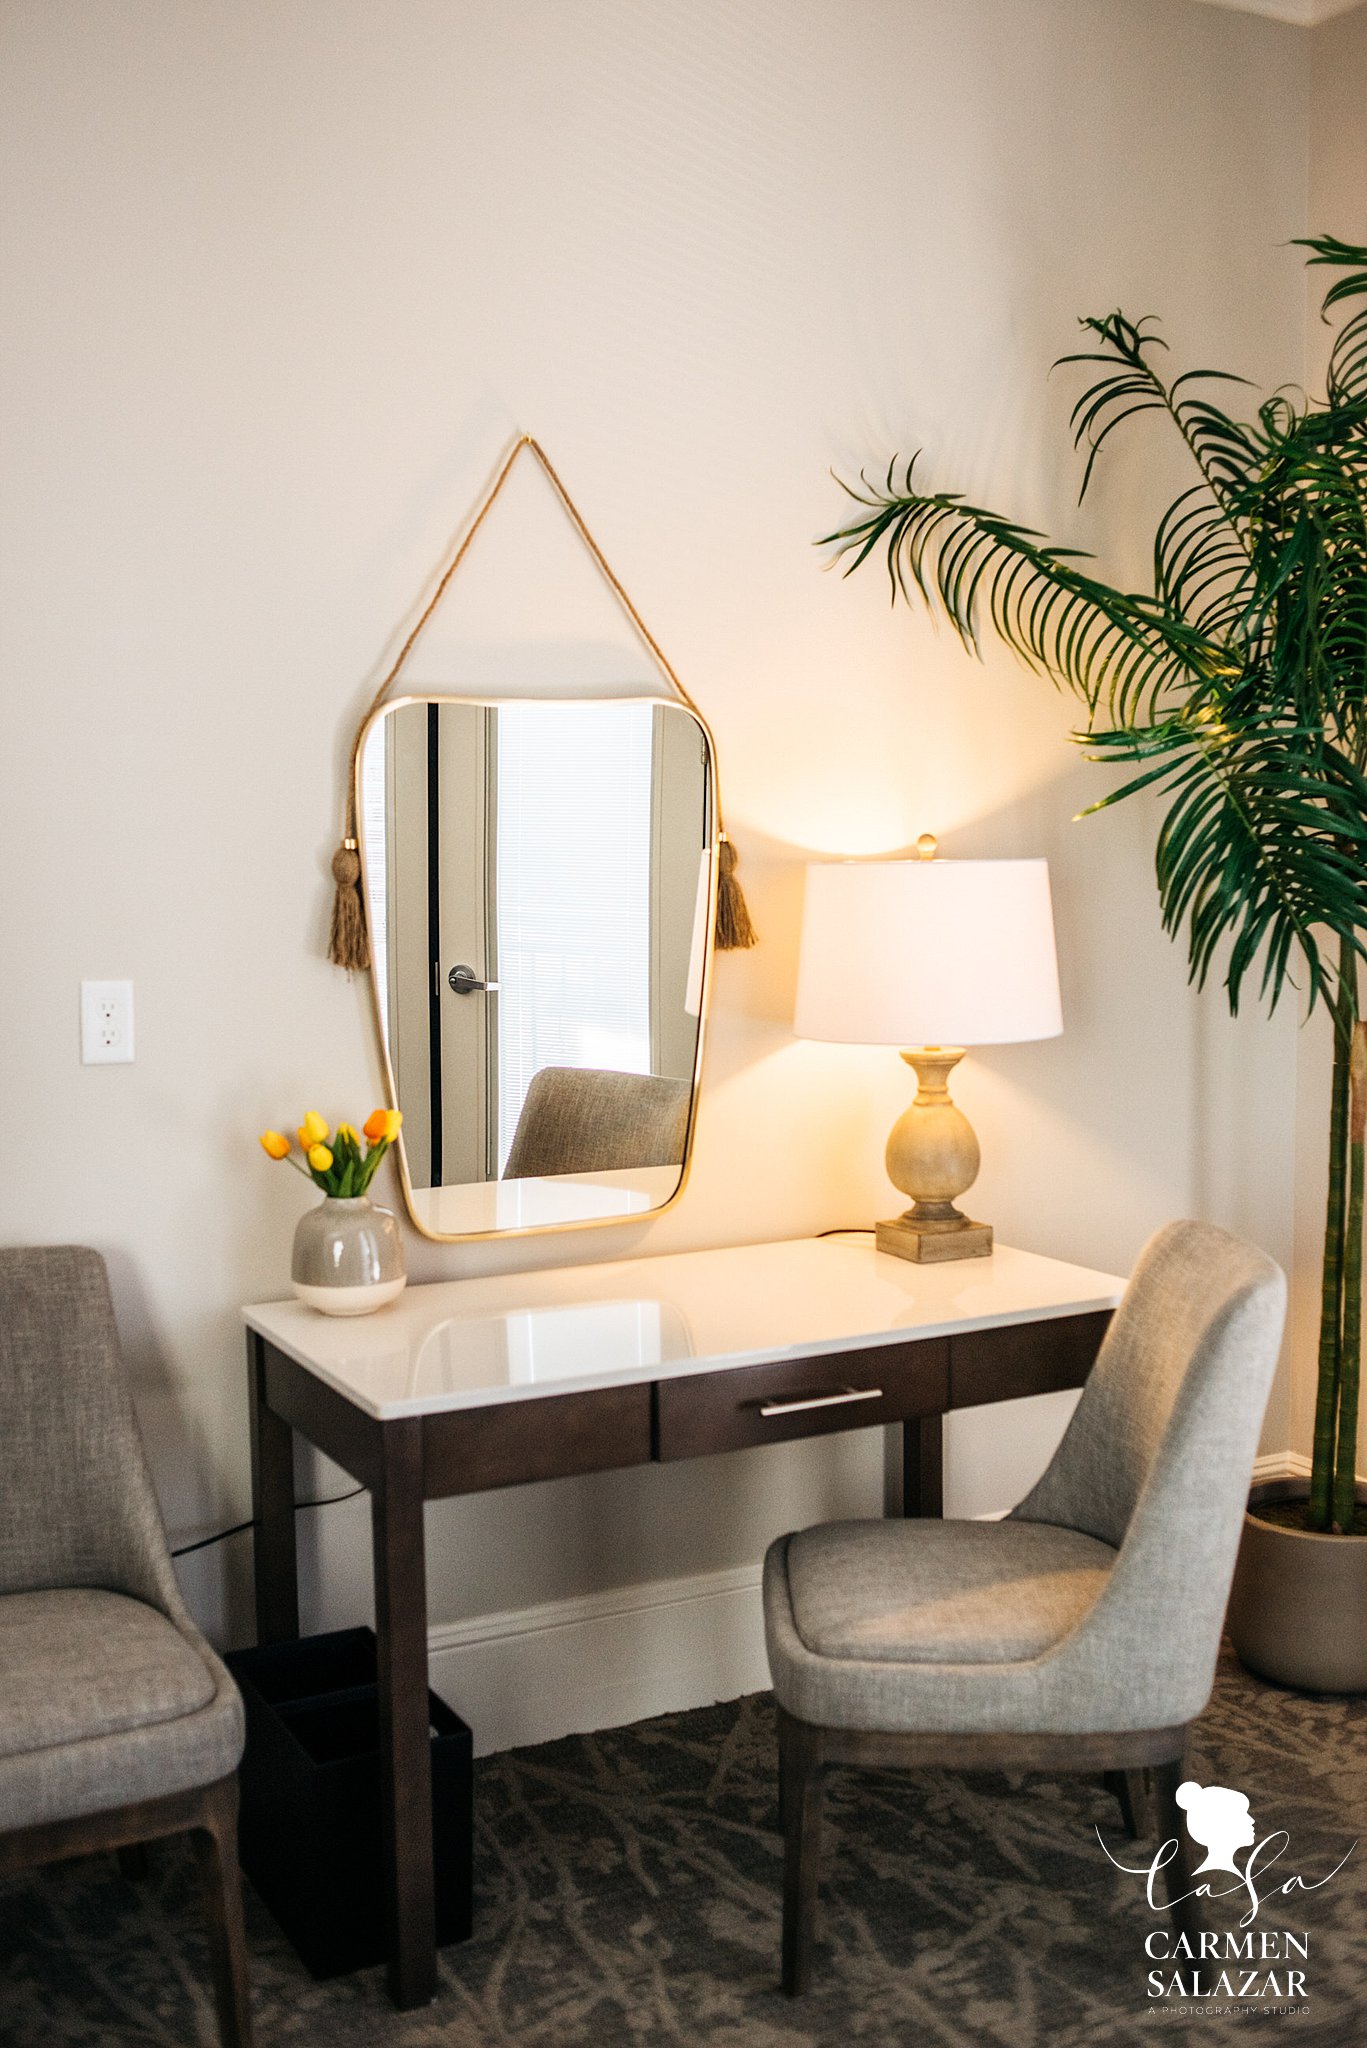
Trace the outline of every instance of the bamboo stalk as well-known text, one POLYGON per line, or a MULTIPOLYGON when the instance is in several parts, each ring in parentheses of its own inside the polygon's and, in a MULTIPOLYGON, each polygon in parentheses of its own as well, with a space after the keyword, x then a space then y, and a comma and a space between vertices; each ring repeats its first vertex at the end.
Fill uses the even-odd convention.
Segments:
POLYGON ((1336 1530, 1346 1532, 1352 1529, 1356 1502, 1356 1473, 1361 1347, 1363 1259, 1364 1154, 1367 1149, 1367 1023, 1357 1022, 1351 1043, 1348 1136, 1348 1191, 1344 1249, 1342 1336, 1340 1356, 1338 1430, 1332 1521, 1336 1530))
POLYGON ((1317 1389, 1310 1496, 1306 1519, 1309 1528, 1329 1529, 1332 1512, 1340 1386, 1346 1210, 1347 1146, 1351 1037, 1336 1011, 1334 1021, 1334 1057, 1331 1096, 1328 1185, 1323 1257, 1317 1389))

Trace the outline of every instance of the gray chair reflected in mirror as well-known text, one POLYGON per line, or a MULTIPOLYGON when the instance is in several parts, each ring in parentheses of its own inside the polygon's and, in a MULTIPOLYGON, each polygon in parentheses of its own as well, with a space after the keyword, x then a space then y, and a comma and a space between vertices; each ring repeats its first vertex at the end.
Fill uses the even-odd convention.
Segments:
POLYGON ((608 1070, 547 1066, 533 1075, 518 1119, 503 1176, 504 1180, 676 1165, 684 1158, 692 1084, 669 1077, 608 1070))
POLYGON ((1159 1838, 1179 1845, 1165 1875, 1175 1922, 1190 1935, 1200 1930, 1186 1838, 1176 1800, 1191 1724, 1208 1703, 1258 1437, 1279 1349, 1285 1309, 1285 1278, 1268 1257, 1211 1226, 1190 1222, 1165 1227, 1143 1251, 1060 1446, 1042 1479, 1004 1521, 861 1521, 824 1525, 778 1539, 765 1559, 763 1612, 779 1722, 780 1798, 785 1839, 783 1986, 792 1995, 807 1988, 814 1940, 822 1773, 827 1765, 1102 1772, 1135 1834, 1135 1806, 1150 1782, 1158 1795, 1159 1838))
POLYGON ((237 1766, 243 1747, 243 1711, 233 1680, 192 1623, 178 1589, 123 1370, 104 1263, 92 1250, 66 1247, 0 1250, 0 1862, 0 1875, 75 1855, 117 1850, 126 1877, 141 1875, 143 1843, 183 1831, 193 1837, 204 1885, 223 2048, 250 2048, 251 2028, 236 1840, 237 1766))

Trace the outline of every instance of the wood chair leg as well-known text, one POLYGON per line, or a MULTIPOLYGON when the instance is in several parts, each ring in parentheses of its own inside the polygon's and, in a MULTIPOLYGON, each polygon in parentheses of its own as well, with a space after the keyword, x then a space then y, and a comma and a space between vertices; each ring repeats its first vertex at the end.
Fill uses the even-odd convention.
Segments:
POLYGON ((1146 1767, 1126 1773, 1129 1784, 1132 1808, 1135 1814, 1140 1836, 1145 1836, 1151 1828, 1154 1803, 1154 1783, 1152 1769, 1146 1767))
POLYGON ((823 1769, 821 1731, 779 1712, 780 1789, 784 1834, 784 1881, 782 1951, 782 1988, 788 1996, 800 1996, 809 1986, 814 1942, 819 1871, 823 1769))
POLYGON ((1197 1954, 1202 1928, 1200 1902, 1196 1896, 1191 1849, 1185 1828, 1184 1815, 1176 1800, 1176 1791, 1186 1775, 1185 1758, 1179 1758, 1154 1767, 1152 1774, 1155 1787, 1159 1838, 1163 1842, 1176 1839, 1177 1853, 1166 1866, 1165 1875, 1170 1913, 1175 1931, 1185 1934, 1197 1954))
POLYGON ((238 1781, 231 1777, 208 1789, 203 1823, 192 1832, 202 1879, 222 2048, 252 2048, 253 2040, 240 1874, 237 1850, 238 1781))
POLYGON ((1142 1770, 1122 1771, 1106 1771, 1104 1778, 1106 1788, 1117 1801, 1128 1838, 1133 1841, 1141 1838, 1145 1831, 1148 1815, 1148 1774, 1142 1770))
POLYGON ((147 1845, 142 1842, 133 1842, 119 1846, 116 1853, 119 1870, 124 1879, 131 1882, 138 1882, 146 1879, 149 1867, 147 1845))
POLYGON ((788 1800, 790 1788, 790 1775, 785 1761, 783 1740, 780 1733, 778 1763, 778 1799, 780 1831, 786 1839, 788 1820, 788 1800))

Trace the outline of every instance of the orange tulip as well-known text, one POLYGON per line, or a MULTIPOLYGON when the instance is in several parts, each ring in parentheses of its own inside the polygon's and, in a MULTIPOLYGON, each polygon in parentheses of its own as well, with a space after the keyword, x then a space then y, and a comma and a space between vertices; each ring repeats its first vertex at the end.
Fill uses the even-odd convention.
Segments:
POLYGON ((277 1161, 285 1158, 291 1150, 290 1141, 283 1133, 273 1130, 268 1130, 260 1136, 260 1143, 270 1158, 277 1161))
POLYGON ((395 1113, 378 1108, 372 1113, 363 1126, 364 1135, 371 1143, 375 1143, 388 1135, 388 1118, 395 1113))

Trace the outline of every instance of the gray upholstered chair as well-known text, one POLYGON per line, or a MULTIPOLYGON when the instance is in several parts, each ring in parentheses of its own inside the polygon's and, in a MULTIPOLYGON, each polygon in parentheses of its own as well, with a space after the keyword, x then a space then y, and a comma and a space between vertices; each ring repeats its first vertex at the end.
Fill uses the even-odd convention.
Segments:
POLYGON ((679 1164, 683 1159, 692 1085, 673 1078, 616 1071, 547 1066, 533 1076, 519 1116, 503 1177, 509 1179, 679 1164))
POLYGON ((83 1853, 117 1849, 126 1874, 138 1875, 145 1841, 190 1830, 204 1879, 221 2035, 226 2048, 249 2048, 251 2031, 236 1841, 237 1767, 243 1745, 243 1710, 231 1677, 195 1628, 180 1597, 124 1376, 103 1260, 91 1249, 0 1249, 0 1874, 83 1853))
POLYGON ((783 1983, 790 1995, 806 1988, 814 1935, 822 1768, 832 1763, 1104 1772, 1135 1832, 1130 1799, 1151 1772, 1163 1838, 1180 1844, 1166 1875, 1175 1919, 1190 1933, 1198 1926, 1176 1797, 1190 1725, 1208 1702, 1254 1454, 1280 1343, 1285 1304, 1284 1275, 1264 1254, 1207 1225, 1188 1221, 1165 1227, 1143 1251, 1061 1445, 1042 1479, 1005 1521, 873 1521, 823 1525, 777 1540, 765 1558, 764 1607, 769 1657, 779 1712, 780 1793, 785 1839, 783 1983))

